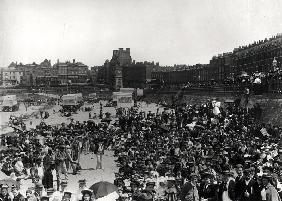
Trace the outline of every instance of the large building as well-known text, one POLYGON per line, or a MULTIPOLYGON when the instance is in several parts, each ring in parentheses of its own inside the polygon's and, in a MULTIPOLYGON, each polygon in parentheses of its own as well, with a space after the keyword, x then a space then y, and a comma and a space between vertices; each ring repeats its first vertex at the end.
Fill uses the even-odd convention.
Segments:
POLYGON ((130 48, 123 49, 122 47, 117 50, 113 50, 112 60, 106 60, 103 68, 99 70, 98 75, 98 82, 105 84, 111 88, 111 89, 118 90, 123 87, 138 88, 144 88, 147 82, 147 81, 151 79, 151 73, 154 68, 160 64, 158 63, 150 62, 144 61, 146 62, 135 62, 131 57, 130 52, 130 48))
POLYGON ((244 71, 250 73, 257 71, 262 72, 266 72, 272 70, 272 63, 274 59, 274 57, 277 61, 277 65, 280 69, 281 68, 282 58, 282 34, 278 34, 278 35, 273 37, 269 39, 261 40, 253 43, 246 46, 240 46, 239 48, 235 48, 233 52, 233 58, 235 70, 238 72, 240 71, 244 71))
POLYGON ((233 66, 232 53, 230 52, 226 53, 220 54, 218 56, 214 56, 210 61, 209 65, 208 72, 209 79, 215 80, 216 82, 220 82, 230 75, 231 72, 232 74, 233 68, 232 70, 233 66))
MULTIPOLYGON (((39 64, 34 62, 30 64, 12 63, 9 67, 9 69, 15 69, 16 72, 21 72, 20 76, 17 77, 19 83, 25 86, 53 86, 64 85, 74 83, 85 83, 89 80, 88 66, 87 66, 80 62, 75 62, 75 60, 72 62, 67 61, 67 62, 60 63, 58 59, 57 63, 52 66, 50 60, 45 59, 44 61, 39 64)), ((14 77, 11 75, 13 77, 5 78, 6 79, 10 79, 14 77)), ((7 73, 2 74, 7 77, 7 73)))
POLYGON ((35 85, 38 86, 55 86, 59 84, 58 76, 57 73, 57 69, 51 65, 51 61, 46 59, 45 60, 35 67, 34 72, 35 85))
POLYGON ((16 69, 23 72, 23 74, 21 78, 21 84, 25 86, 48 86, 57 84, 58 77, 57 74, 56 69, 54 69, 51 65, 51 61, 46 59, 44 61, 39 64, 38 64, 34 62, 30 64, 21 64, 23 63, 16 64, 16 69))
POLYGON ((55 68, 57 73, 59 82, 61 85, 65 85, 73 83, 77 84, 86 83, 88 80, 88 66, 80 62, 76 62, 74 58, 72 63, 68 61, 66 62, 59 62, 59 59, 56 64, 54 64, 53 68, 55 68))
POLYGON ((228 77, 241 75, 242 71, 247 73, 247 74, 251 75, 257 71, 266 73, 274 71, 274 66, 279 69, 282 69, 282 34, 279 34, 269 39, 261 40, 245 46, 241 46, 238 48, 236 48, 231 52, 224 53, 217 56, 212 57, 209 64, 205 64, 189 66, 181 65, 179 66, 154 68, 152 75, 153 78, 159 80, 163 83, 170 85, 176 84, 195 83, 209 83, 213 82, 218 83, 223 83, 228 77))
POLYGON ((156 70, 152 72, 152 78, 158 80, 162 83, 167 86, 170 85, 184 85, 189 83, 193 83, 206 82, 208 79, 207 75, 208 77, 209 72, 208 65, 204 64, 195 64, 197 65, 190 66, 186 66, 185 69, 172 67, 165 67, 164 70, 156 70))
POLYGON ((124 87, 135 88, 145 88, 148 81, 151 80, 151 76, 153 67, 155 66, 154 62, 150 62, 144 61, 146 62, 139 62, 135 63, 135 62, 129 65, 123 67, 122 71, 123 77, 123 83, 124 87))
POLYGON ((128 65, 132 63, 132 61, 130 53, 130 48, 126 48, 125 50, 122 48, 117 49, 119 50, 113 50, 113 53, 112 60, 117 60, 117 64, 121 66, 123 66, 128 65))
POLYGON ((106 60, 104 64, 104 68, 100 69, 98 73, 98 78, 99 82, 106 85, 112 89, 117 90, 118 90, 123 87, 123 81, 122 76, 123 78, 122 72, 123 67, 130 65, 132 61, 130 53, 130 48, 126 48, 125 51, 122 47, 117 50, 113 50, 113 54, 111 60, 106 60))
POLYGON ((10 65, 8 68, 2 68, 0 69, 1 73, 1 84, 5 86, 13 86, 21 84, 22 81, 23 71, 22 71, 18 69, 13 66, 10 65))

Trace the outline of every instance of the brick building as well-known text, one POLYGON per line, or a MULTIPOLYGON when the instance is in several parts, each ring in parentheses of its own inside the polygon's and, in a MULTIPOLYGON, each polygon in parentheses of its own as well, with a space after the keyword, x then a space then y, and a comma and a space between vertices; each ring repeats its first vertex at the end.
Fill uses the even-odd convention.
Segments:
POLYGON ((66 62, 59 62, 59 59, 57 62, 53 67, 57 73, 58 77, 58 80, 61 85, 66 85, 71 83, 75 84, 82 83, 86 83, 88 79, 87 74, 88 76, 88 66, 80 62, 76 62, 74 58, 72 63, 68 61, 66 62))
POLYGON ((171 67, 164 67, 164 70, 158 70, 162 68, 160 68, 156 71, 152 71, 152 78, 155 79, 159 80, 161 82, 166 86, 167 85, 184 85, 190 83, 194 83, 207 82, 209 78, 208 79, 209 69, 209 65, 205 64, 195 64, 197 65, 182 67, 175 67, 177 66, 171 67))
POLYGON ((35 85, 38 86, 57 86, 59 83, 57 72, 57 69, 52 66, 50 60, 45 59, 45 60, 35 67, 34 71, 33 74, 34 72, 35 85))
POLYGON ((25 86, 32 86, 36 85, 35 72, 35 68, 36 68, 38 64, 37 65, 34 61, 32 64, 23 64, 21 63, 17 64, 16 68, 21 71, 23 71, 23 75, 22 77, 21 84, 25 86))
POLYGON ((113 54, 111 60, 106 60, 104 64, 104 67, 99 70, 98 75, 98 80, 99 82, 108 86, 112 89, 118 90, 119 88, 123 87, 123 78, 122 80, 123 75, 122 75, 124 67, 129 65, 133 62, 132 61, 130 54, 130 48, 126 48, 125 51, 122 47, 117 50, 113 50, 113 54))
POLYGON ((123 66, 128 65, 132 63, 132 59, 130 53, 130 48, 126 48, 125 50, 122 48, 117 49, 119 50, 113 50, 113 53, 112 60, 117 60, 118 65, 123 66))
POLYGON ((233 59, 236 73, 243 71, 250 73, 257 71, 262 72, 266 72, 270 70, 274 70, 272 68, 272 63, 274 59, 274 57, 277 61, 277 65, 280 69, 282 67, 281 62, 282 64, 282 34, 279 34, 269 39, 261 40, 260 40, 246 46, 240 46, 239 48, 235 48, 233 52, 233 59))
POLYGON ((147 81, 152 79, 151 78, 152 70, 155 65, 154 66, 154 62, 148 62, 147 61, 143 62, 133 63, 129 65, 123 67, 122 71, 123 77, 123 83, 124 87, 135 88, 145 88, 146 86, 147 81))
POLYGON ((123 49, 122 47, 117 50, 113 50, 113 54, 111 60, 106 60, 103 67, 99 70, 98 75, 98 79, 99 83, 107 84, 111 89, 118 90, 122 87, 139 88, 145 88, 147 81, 151 79, 152 70, 158 67, 159 63, 150 62, 144 61, 146 62, 135 62, 135 60, 132 60, 130 53, 130 48, 123 49))
POLYGON ((210 61, 208 70, 209 78, 215 80, 216 82, 220 82, 230 75, 231 71, 232 73, 233 62, 232 57, 232 53, 230 52, 226 53, 220 54, 218 56, 214 56, 210 61))
POLYGON ((245 46, 241 46, 235 49, 231 52, 224 53, 217 56, 215 56, 211 59, 209 64, 199 64, 191 66, 180 65, 176 65, 172 67, 164 67, 154 68, 152 75, 153 78, 159 80, 168 85, 172 84, 191 83, 208 83, 214 80, 215 82, 220 84, 223 83, 226 78, 232 75, 238 76, 243 71, 247 72, 250 75, 257 71, 266 73, 274 70, 274 66, 279 69, 282 69, 282 34, 279 34, 269 39, 261 40, 245 46))

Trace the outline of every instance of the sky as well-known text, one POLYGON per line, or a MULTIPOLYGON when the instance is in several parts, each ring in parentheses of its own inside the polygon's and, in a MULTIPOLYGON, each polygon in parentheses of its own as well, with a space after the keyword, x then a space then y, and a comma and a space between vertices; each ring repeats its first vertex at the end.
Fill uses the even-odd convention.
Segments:
POLYGON ((282 0, 276 0, 0 0, 0 67, 7 67, 12 61, 25 63, 40 62, 46 58, 51 60, 52 64, 58 60, 63 61, 75 59, 84 63, 89 66, 103 65, 104 61, 112 57, 112 50, 120 48, 131 48, 132 59, 139 61, 153 61, 158 62, 162 65, 208 63, 212 56, 225 52, 233 51, 235 47, 246 45, 255 41, 270 37, 282 32, 282 0))

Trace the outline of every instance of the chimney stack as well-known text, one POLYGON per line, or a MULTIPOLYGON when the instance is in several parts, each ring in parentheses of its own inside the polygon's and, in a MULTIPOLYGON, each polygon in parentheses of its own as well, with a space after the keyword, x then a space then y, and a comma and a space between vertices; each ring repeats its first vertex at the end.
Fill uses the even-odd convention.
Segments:
POLYGON ((57 64, 59 64, 59 59, 57 59, 57 64))
POLYGON ((73 59, 73 63, 75 63, 75 59, 73 59))

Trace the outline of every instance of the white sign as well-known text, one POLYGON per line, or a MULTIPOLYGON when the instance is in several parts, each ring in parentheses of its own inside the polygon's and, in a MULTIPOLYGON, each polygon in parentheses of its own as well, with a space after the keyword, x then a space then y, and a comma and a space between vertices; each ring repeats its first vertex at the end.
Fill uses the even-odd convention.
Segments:
POLYGON ((137 96, 143 96, 144 95, 143 90, 144 89, 140 89, 138 87, 136 92, 137 96))

